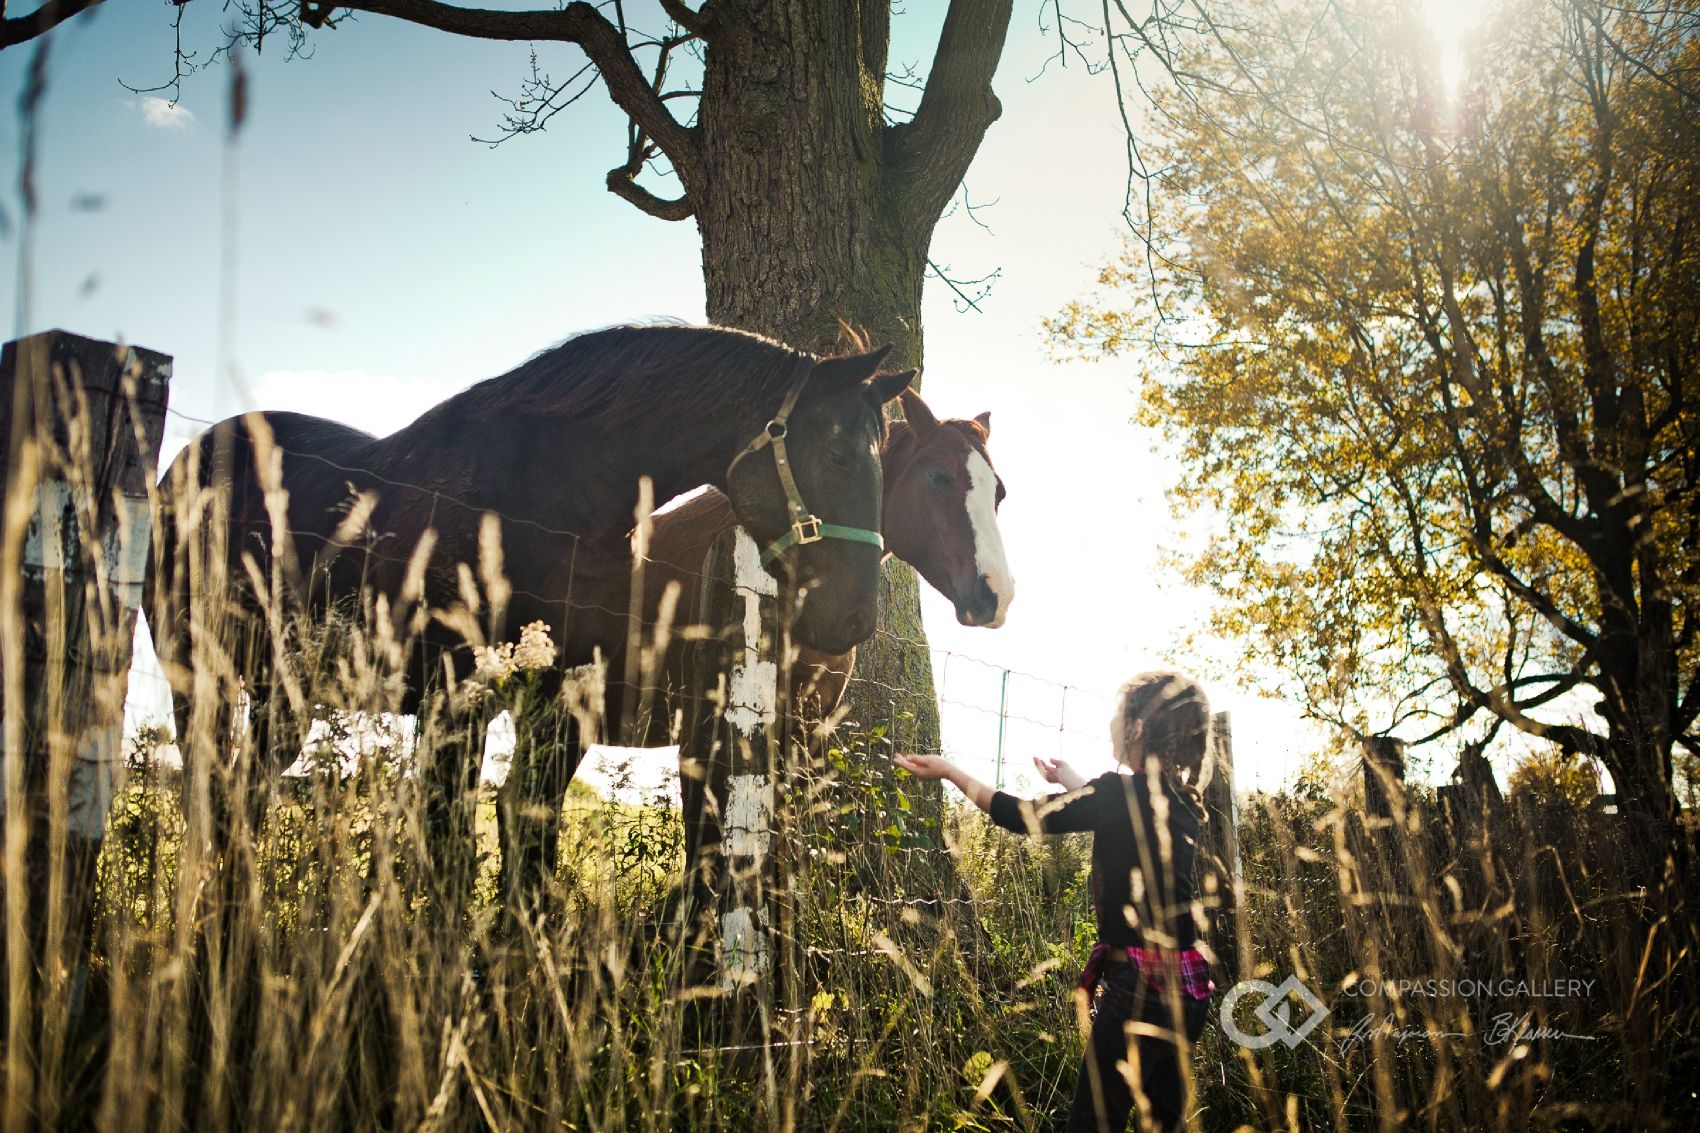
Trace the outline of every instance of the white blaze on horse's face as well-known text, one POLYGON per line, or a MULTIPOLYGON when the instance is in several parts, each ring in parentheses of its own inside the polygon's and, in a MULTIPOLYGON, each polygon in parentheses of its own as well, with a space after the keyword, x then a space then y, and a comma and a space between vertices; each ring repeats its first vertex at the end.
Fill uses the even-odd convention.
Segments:
POLYGON ((974 540, 976 571, 997 599, 996 614, 983 624, 987 629, 1002 626, 1014 594, 1014 581, 1007 562, 996 515, 998 478, 986 458, 977 449, 969 452, 966 463, 970 486, 966 501, 966 507, 974 540))

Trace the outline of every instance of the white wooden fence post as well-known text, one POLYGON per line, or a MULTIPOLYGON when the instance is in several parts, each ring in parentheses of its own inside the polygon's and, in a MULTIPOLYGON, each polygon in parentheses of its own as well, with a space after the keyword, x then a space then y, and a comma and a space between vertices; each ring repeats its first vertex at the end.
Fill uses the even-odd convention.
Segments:
POLYGON ((718 536, 707 550, 689 620, 699 627, 687 667, 686 718, 681 737, 681 764, 701 778, 702 805, 693 859, 687 862, 684 983, 697 994, 712 989, 716 1004, 698 1022, 718 1016, 731 1027, 708 1027, 713 1034, 756 1031, 765 1039, 772 1006, 777 916, 775 829, 777 753, 783 723, 780 699, 778 586, 760 565, 759 549, 741 529, 718 536))
POLYGON ((731 769, 722 825, 727 887, 721 910, 722 963, 721 986, 730 991, 762 984, 771 971, 773 922, 767 901, 771 870, 775 802, 774 767, 775 728, 778 721, 777 657, 777 585, 760 564, 760 549, 740 527, 733 534, 732 559, 733 613, 740 618, 740 631, 732 643, 724 714, 731 731, 725 740, 731 769))

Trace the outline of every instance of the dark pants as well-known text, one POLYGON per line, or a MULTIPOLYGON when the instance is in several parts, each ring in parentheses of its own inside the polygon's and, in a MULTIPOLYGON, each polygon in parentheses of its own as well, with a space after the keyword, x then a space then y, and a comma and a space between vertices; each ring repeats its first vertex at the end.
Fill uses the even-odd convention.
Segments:
POLYGON ((1182 1128, 1185 1100, 1178 1032, 1184 1032, 1187 1049, 1202 1035, 1208 1012, 1208 1001, 1181 997, 1182 1028, 1174 1026, 1168 995, 1154 993, 1132 965, 1115 965, 1106 970, 1068 1121, 1068 1133, 1123 1133, 1135 1105, 1133 1093, 1116 1062, 1133 1062, 1130 1047, 1136 1045, 1141 1089, 1151 1109, 1152 1124, 1146 1128, 1164 1133, 1182 1128), (1125 1025, 1134 1020, 1162 1030, 1166 1035, 1127 1035, 1125 1025))

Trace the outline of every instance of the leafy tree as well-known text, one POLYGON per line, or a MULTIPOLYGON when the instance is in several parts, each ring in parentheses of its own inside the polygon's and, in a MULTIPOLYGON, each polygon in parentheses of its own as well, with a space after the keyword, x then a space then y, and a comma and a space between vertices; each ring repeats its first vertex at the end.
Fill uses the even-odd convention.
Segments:
MULTIPOLYGON (((234 42, 300 51, 319 32, 368 15, 392 18, 471 38, 573 44, 585 60, 562 82, 535 68, 503 124, 508 135, 534 132, 598 82, 630 119, 627 146, 605 178, 608 189, 655 219, 695 222, 701 235, 708 316, 714 322, 762 332, 806 348, 830 350, 847 322, 896 347, 892 366, 919 366, 922 361, 921 295, 932 231, 1001 107, 990 86, 1010 21, 1012 0, 951 0, 928 76, 898 78, 921 93, 913 115, 894 114, 885 102, 892 5, 885 0, 810 3, 805 0, 715 0, 695 6, 679 0, 650 5, 576 2, 508 12, 464 7, 433 0, 353 0, 345 4, 232 0, 234 42)), ((887 576, 881 635, 864 646, 857 667, 866 687, 911 693, 919 718, 902 738, 923 751, 938 747, 937 709, 914 572, 894 563, 887 576)), ((29 14, 0 19, 0 49, 29 41, 100 0, 49 0, 29 14)), ((880 690, 851 715, 868 723, 889 719, 888 693, 880 690)))
POLYGON ((1508 778, 1508 785, 1511 795, 1526 794, 1544 805, 1562 805, 1579 810, 1588 806, 1600 792, 1597 769, 1590 761, 1582 760, 1554 748, 1529 754, 1513 768, 1508 778))
POLYGON ((1696 586, 1700 581, 1700 452, 1694 369, 1700 353, 1700 55, 1694 11, 1633 0, 1513 0, 1486 15, 1464 85, 1448 88, 1431 30, 1409 6, 1247 0, 1226 17, 1112 26, 1111 55, 1125 78, 1130 54, 1157 55, 1173 80, 1153 100, 1161 139, 1133 156, 1151 194, 1144 237, 1103 273, 1099 297, 1068 306, 1049 327, 1063 350, 1135 354, 1146 362, 1144 421, 1170 434, 1193 477, 1176 491, 1181 509, 1214 508, 1223 520, 1189 570, 1223 597, 1216 627, 1252 642, 1251 660, 1323 720, 1421 742, 1452 734, 1475 756, 1503 726, 1601 761, 1659 857, 1673 842, 1672 747, 1697 748, 1696 586))

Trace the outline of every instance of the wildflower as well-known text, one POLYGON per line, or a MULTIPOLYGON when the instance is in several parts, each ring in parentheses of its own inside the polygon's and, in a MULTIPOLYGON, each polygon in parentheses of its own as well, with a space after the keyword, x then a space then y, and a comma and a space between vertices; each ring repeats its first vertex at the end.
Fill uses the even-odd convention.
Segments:
POLYGON ((550 627, 542 621, 535 621, 523 627, 517 647, 513 647, 510 654, 513 668, 521 671, 540 670, 548 668, 554 664, 557 650, 549 634, 550 627))
POLYGON ((481 646, 474 649, 475 669, 474 676, 476 680, 490 685, 499 685, 512 675, 516 668, 514 660, 514 645, 510 643, 500 643, 492 646, 481 646))
POLYGON ((522 627, 519 643, 504 642, 488 646, 479 646, 474 649, 475 680, 489 686, 500 686, 517 672, 538 671, 552 667, 558 650, 550 637, 548 625, 540 620, 522 627))

